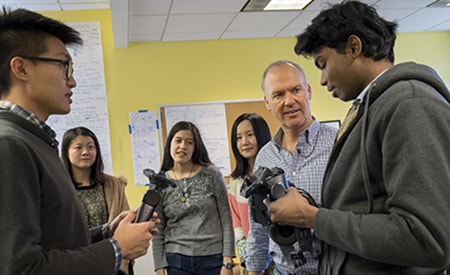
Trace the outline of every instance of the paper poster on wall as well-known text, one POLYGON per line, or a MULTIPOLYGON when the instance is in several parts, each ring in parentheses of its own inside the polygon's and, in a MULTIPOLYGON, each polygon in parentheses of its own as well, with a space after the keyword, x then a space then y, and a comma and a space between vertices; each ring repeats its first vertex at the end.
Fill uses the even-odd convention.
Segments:
POLYGON ((182 120, 194 122, 193 123, 198 127, 212 162, 220 169, 223 175, 230 175, 230 159, 228 143, 225 107, 224 103, 218 103, 216 104, 205 104, 176 106, 165 106, 165 113, 167 132, 167 134, 175 123, 182 120))
POLYGON ((337 129, 339 129, 341 124, 341 121, 339 120, 331 120, 327 121, 320 121, 321 124, 323 124, 331 126, 337 129))
POLYGON ((108 114, 103 62, 102 48, 99 22, 83 22, 81 23, 66 23, 80 32, 83 42, 83 46, 74 48, 68 48, 74 63, 74 75, 77 85, 73 90, 71 109, 70 113, 66 115, 51 115, 47 122, 56 132, 58 141, 61 143, 64 132, 69 129, 74 127, 83 126, 93 131, 98 138, 105 168, 105 172, 112 174, 112 163, 108 114))
POLYGON ((129 112, 129 130, 131 137, 133 162, 134 178, 134 184, 137 185, 143 186, 148 184, 148 178, 143 175, 143 170, 149 168, 158 173, 161 165, 158 138, 158 129, 159 129, 155 111, 138 111, 138 112, 129 112))

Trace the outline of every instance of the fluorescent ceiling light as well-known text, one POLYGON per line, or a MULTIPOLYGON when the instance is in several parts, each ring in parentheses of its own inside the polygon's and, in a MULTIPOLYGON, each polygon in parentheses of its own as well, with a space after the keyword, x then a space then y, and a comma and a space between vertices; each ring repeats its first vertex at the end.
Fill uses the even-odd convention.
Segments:
POLYGON ((426 6, 429 7, 433 8, 438 7, 450 7, 450 0, 438 0, 426 6))
POLYGON ((305 8, 314 0, 249 0, 242 9, 241 11, 246 12, 264 11, 281 10, 301 10, 305 8))
POLYGON ((265 10, 300 10, 307 6, 312 0, 271 0, 264 9, 265 10))

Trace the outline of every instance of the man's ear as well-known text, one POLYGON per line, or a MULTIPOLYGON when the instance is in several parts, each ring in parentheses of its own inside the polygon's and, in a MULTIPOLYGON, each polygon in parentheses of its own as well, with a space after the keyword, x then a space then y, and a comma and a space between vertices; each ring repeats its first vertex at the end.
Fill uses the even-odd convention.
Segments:
POLYGON ((308 82, 307 87, 307 92, 309 96, 309 100, 312 100, 312 89, 310 84, 308 82))
POLYGON ((23 58, 17 56, 12 58, 9 64, 10 64, 10 66, 11 76, 12 76, 19 79, 28 79, 27 64, 23 58))
POLYGON ((350 35, 347 40, 347 42, 345 50, 346 52, 355 56, 357 56, 361 54, 363 49, 361 48, 363 47, 362 42, 358 36, 356 35, 350 35))
POLYGON ((264 101, 266 108, 269 112, 271 111, 269 103, 267 99, 266 95, 264 95, 264 101))

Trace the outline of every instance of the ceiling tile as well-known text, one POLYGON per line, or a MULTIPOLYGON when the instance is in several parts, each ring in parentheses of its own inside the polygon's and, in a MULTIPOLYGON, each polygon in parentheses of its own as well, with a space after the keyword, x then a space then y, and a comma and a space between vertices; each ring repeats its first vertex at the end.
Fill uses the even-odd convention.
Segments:
MULTIPOLYGON (((343 0, 314 0, 304 11, 250 12, 240 12, 248 0, 58 0, 0 0, 0 5, 5 4, 11 8, 22 7, 37 11, 87 9, 104 9, 111 8, 112 24, 115 46, 120 47, 127 47, 127 41, 168 41, 205 40, 276 37, 294 37, 303 31, 310 24, 312 20, 322 9, 341 2, 343 0), (121 3, 125 5, 119 5, 115 2, 121 3)), ((433 0, 359 0, 370 5, 374 5, 381 16, 390 21, 396 20, 399 24, 398 32, 450 31, 450 8, 426 8, 433 0)))
POLYGON ((279 35, 286 35, 294 33, 298 34, 299 33, 306 29, 306 28, 311 22, 313 18, 317 15, 319 11, 304 11, 298 16, 293 21, 280 31, 279 35))
POLYGON ((168 33, 164 35, 163 41, 184 41, 203 40, 215 40, 219 39, 220 35, 220 32, 204 32, 194 33, 185 32, 181 33, 168 33))
POLYGON ((172 13, 175 14, 181 14, 204 13, 236 13, 240 11, 247 1, 248 0, 209 0, 205 1, 191 0, 173 0, 172 13))
POLYGON ((435 2, 435 0, 394 0, 396 1, 390 0, 381 0, 374 5, 377 9, 384 9, 388 8, 390 9, 409 8, 421 8, 425 7, 429 4, 435 2))
POLYGON ((0 3, 2 5, 6 4, 7 5, 12 4, 23 5, 21 4, 34 5, 39 5, 52 4, 56 4, 59 2, 56 0, 34 0, 36 1, 30 0, 2 0, 0 3))
POLYGON ((109 6, 109 0, 60 0, 56 2, 60 2, 63 5, 69 3, 74 4, 85 5, 94 4, 98 4, 102 3, 103 4, 108 4, 109 6))
POLYGON ((260 31, 269 30, 278 30, 285 26, 297 16, 300 13, 298 12, 250 12, 240 13, 235 17, 233 21, 228 28, 227 31, 236 32, 260 31))
POLYGON ((426 8, 421 10, 405 18, 400 21, 401 30, 404 31, 421 32, 426 31, 435 26, 450 19, 450 8, 426 8))
MULTIPOLYGON (((311 4, 306 7, 305 12, 306 10, 311 11, 319 11, 325 8, 327 8, 331 5, 337 4, 343 1, 341 0, 314 0, 311 4)), ((371 5, 379 0, 360 0, 360 2, 363 2, 368 4, 371 5)), ((389 1, 394 1, 392 0, 391 0, 389 1)))
POLYGON ((161 35, 164 29, 166 18, 165 16, 159 15, 157 16, 131 16, 129 19, 129 24, 130 34, 157 34, 161 35))
POLYGON ((61 10, 60 7, 56 1, 57 0, 51 0, 53 1, 47 0, 49 1, 35 2, 36 3, 29 2, 3 1, 0 2, 0 6, 5 6, 12 9, 23 8, 28 9, 34 11, 46 11, 61 10))
POLYGON ((130 9, 129 11, 130 15, 166 15, 168 14, 170 9, 171 1, 165 0, 130 0, 130 1, 129 5, 130 9))
POLYGON ((88 10, 105 9, 109 9, 110 7, 109 2, 99 2, 97 3, 61 3, 61 6, 62 10, 88 10))
POLYGON ((417 11, 417 9, 407 8, 409 9, 402 8, 404 9, 381 9, 377 10, 378 14, 386 20, 391 21, 398 21, 409 16, 413 14, 417 11))
POLYGON ((234 15, 235 14, 199 14, 195 15, 171 15, 169 18, 166 30, 166 33, 188 33, 209 32, 213 31, 222 33, 221 32, 228 26, 234 15))
POLYGON ((450 29, 450 20, 446 20, 448 21, 445 21, 429 29, 426 30, 428 31, 449 31, 450 29))

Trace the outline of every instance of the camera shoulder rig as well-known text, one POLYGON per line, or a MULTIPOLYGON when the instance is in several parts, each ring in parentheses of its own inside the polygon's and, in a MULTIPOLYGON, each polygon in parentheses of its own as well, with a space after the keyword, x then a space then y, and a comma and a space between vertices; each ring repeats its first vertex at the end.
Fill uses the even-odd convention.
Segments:
MULTIPOLYGON (((305 252, 310 253, 313 258, 318 258, 321 253, 321 243, 314 235, 312 229, 301 228, 285 225, 280 225, 276 223, 272 223, 270 219, 270 214, 263 200, 267 199, 274 201, 282 197, 287 193, 287 189, 293 185, 288 182, 283 169, 276 167, 272 168, 262 167, 258 167, 254 174, 245 177, 243 185, 241 189, 241 195, 249 199, 249 204, 251 215, 255 222, 267 227, 272 240, 278 244, 286 258, 291 260, 298 272, 299 267, 305 264, 307 260, 304 255, 305 252), (300 250, 294 249, 293 244, 297 242, 299 244, 300 250)), ((311 205, 318 206, 312 196, 305 189, 297 188, 300 194, 306 198, 311 205)))

